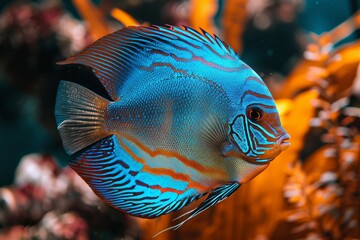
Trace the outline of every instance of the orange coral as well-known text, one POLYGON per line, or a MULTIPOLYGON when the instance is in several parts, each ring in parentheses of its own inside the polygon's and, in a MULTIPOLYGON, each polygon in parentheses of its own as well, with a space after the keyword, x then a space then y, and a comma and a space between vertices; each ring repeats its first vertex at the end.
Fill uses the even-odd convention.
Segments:
POLYGON ((92 1, 86 0, 73 0, 73 3, 80 13, 82 17, 88 24, 89 29, 93 40, 94 41, 110 33, 111 32, 109 28, 101 11, 90 2, 92 1))

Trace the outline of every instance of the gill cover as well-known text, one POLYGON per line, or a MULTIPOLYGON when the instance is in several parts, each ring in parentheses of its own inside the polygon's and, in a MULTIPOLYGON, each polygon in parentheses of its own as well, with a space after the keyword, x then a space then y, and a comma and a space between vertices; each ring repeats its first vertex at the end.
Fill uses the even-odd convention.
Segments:
POLYGON ((246 160, 253 163, 267 163, 277 156, 280 152, 277 147, 277 140, 286 133, 281 126, 280 120, 275 106, 269 106, 262 104, 251 104, 246 109, 246 113, 237 115, 230 124, 230 138, 240 151, 244 158, 246 160))

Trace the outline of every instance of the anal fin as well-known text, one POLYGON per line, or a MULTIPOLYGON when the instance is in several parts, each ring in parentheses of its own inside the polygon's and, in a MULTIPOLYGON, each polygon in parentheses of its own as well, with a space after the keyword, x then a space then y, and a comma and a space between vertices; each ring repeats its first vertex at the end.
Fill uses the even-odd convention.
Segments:
POLYGON ((240 183, 236 182, 232 182, 224 185, 222 185, 214 189, 202 203, 195 209, 189 212, 188 211, 189 215, 186 219, 179 223, 173 226, 163 230, 155 235, 154 237, 168 230, 175 230, 179 228, 186 222, 193 218, 204 211, 222 201, 228 197, 233 193, 240 187, 240 183))
POLYGON ((88 184, 95 193, 98 196, 110 205, 116 208, 120 209, 119 205, 117 201, 120 199, 119 194, 125 194, 129 192, 125 191, 122 192, 118 190, 132 188, 126 181, 129 169, 129 165, 125 162, 124 157, 118 149, 116 135, 112 135, 102 139, 86 148, 82 151, 74 155, 75 158, 70 161, 69 166, 79 174, 82 179, 88 184), (115 189, 118 191, 111 191, 115 189))
POLYGON ((177 210, 200 198, 203 194, 184 197, 172 193, 164 192, 151 188, 149 184, 158 184, 145 181, 141 176, 147 173, 141 172, 141 164, 136 162, 127 152, 122 149, 115 135, 111 135, 100 140, 74 155, 75 159, 71 160, 69 164, 72 169, 76 171, 91 188, 97 196, 116 209, 127 213, 134 216, 146 218, 154 218, 177 210))

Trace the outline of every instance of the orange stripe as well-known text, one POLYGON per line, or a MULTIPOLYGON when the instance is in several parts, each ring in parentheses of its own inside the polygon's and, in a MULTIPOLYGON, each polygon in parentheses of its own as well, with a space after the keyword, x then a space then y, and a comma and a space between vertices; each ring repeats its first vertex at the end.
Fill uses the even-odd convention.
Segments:
POLYGON ((191 179, 188 175, 176 172, 171 169, 161 168, 151 168, 145 165, 143 169, 142 170, 155 175, 166 175, 171 177, 176 180, 180 180, 188 183, 187 189, 188 188, 193 188, 199 191, 199 192, 203 192, 209 190, 209 187, 195 181, 191 179))
POLYGON ((200 192, 209 190, 208 189, 208 187, 192 180, 188 175, 180 173, 177 173, 171 169, 161 168, 151 168, 146 165, 146 161, 135 154, 134 155, 133 151, 120 140, 119 141, 119 142, 123 149, 129 154, 130 154, 133 159, 138 162, 143 164, 144 166, 142 170, 149 173, 156 175, 166 175, 171 177, 175 179, 175 180, 179 180, 184 181, 188 183, 188 188, 194 188, 198 190, 200 192))
POLYGON ((155 186, 150 186, 151 189, 156 189, 161 191, 162 192, 173 192, 179 194, 179 195, 183 193, 183 191, 181 191, 171 188, 164 188, 158 185, 153 185, 155 186))
POLYGON ((119 139, 118 140, 118 141, 121 146, 124 150, 125 151, 136 161, 144 165, 146 164, 146 161, 143 159, 139 157, 135 154, 134 154, 132 150, 127 146, 119 139))
POLYGON ((208 174, 215 175, 215 174, 226 178, 227 174, 222 170, 218 168, 207 167, 198 163, 198 162, 191 160, 190 160, 176 152, 169 151, 164 149, 158 149, 152 150, 148 148, 139 141, 136 139, 126 134, 125 138, 130 141, 132 142, 143 151, 147 153, 152 157, 155 157, 161 155, 170 158, 175 158, 177 159, 184 164, 200 172, 202 172, 208 174))

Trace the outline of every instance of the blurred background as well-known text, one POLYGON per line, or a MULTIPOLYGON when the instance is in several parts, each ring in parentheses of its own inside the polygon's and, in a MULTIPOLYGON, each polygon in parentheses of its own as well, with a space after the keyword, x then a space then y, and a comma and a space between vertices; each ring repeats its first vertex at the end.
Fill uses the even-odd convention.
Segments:
POLYGON ((253 68, 265 81, 277 102, 284 127, 292 137, 292 146, 277 158, 266 171, 244 186, 226 200, 196 217, 176 231, 167 231, 155 239, 360 239, 360 75, 359 67, 360 57, 359 29, 360 25, 360 0, 132 0, 56 0, 20 1, 1 0, 0 5, 0 239, 150 239, 158 232, 172 225, 172 220, 183 212, 175 213, 151 220, 138 219, 127 216, 104 205, 72 170, 67 167, 68 158, 62 147, 54 119, 54 106, 57 87, 60 80, 81 78, 96 81, 87 71, 74 68, 63 69, 55 63, 82 50, 98 38, 129 25, 169 24, 179 26, 186 25, 197 29, 202 28, 217 35, 239 53, 241 59, 253 68))

